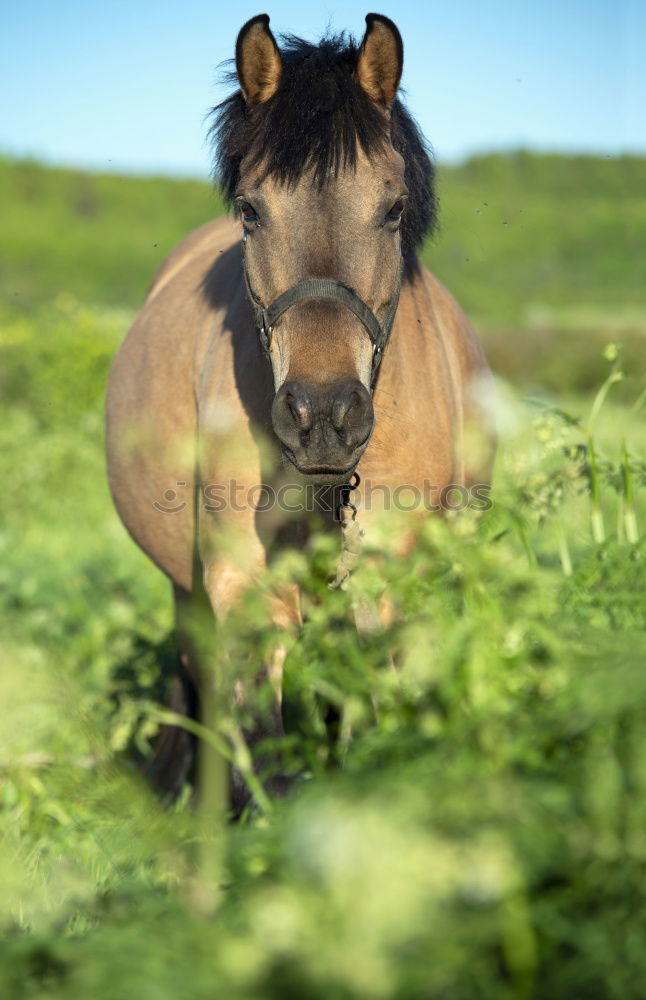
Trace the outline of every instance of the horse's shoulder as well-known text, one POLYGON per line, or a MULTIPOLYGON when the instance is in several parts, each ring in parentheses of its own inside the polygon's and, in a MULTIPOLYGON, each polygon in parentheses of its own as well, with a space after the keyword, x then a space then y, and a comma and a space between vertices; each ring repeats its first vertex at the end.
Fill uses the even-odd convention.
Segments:
POLYGON ((188 277, 196 271, 206 271, 211 262, 221 253, 231 248, 239 239, 239 227, 229 215, 205 223, 185 236, 165 258, 156 271, 148 291, 146 301, 150 301, 172 280, 183 273, 188 277))
POLYGON ((447 346, 456 353, 462 373, 488 367, 485 355, 479 339, 460 305, 452 294, 440 280, 427 267, 422 267, 420 277, 422 287, 430 299, 431 313, 447 346))
POLYGON ((431 303, 431 310, 443 325, 449 324, 454 325, 469 324, 464 313, 456 299, 443 283, 438 279, 434 273, 425 266, 421 266, 413 282, 413 289, 419 295, 427 295, 431 303))

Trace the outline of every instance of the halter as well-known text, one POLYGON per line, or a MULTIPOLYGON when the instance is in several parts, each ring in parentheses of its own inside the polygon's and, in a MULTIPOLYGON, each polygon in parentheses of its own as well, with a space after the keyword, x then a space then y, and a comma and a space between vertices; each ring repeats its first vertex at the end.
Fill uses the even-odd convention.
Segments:
POLYGON ((403 257, 400 263, 395 292, 385 321, 381 325, 373 312, 354 290, 336 279, 324 278, 309 278, 295 284, 279 295, 269 306, 265 307, 256 297, 251 287, 247 268, 245 248, 246 232, 243 236, 243 267, 246 289, 254 311, 255 324, 264 353, 269 356, 274 323, 290 308, 297 303, 314 299, 334 300, 350 310, 364 325, 373 346, 373 353, 370 386, 374 388, 383 353, 389 338, 397 309, 400 295, 403 270, 403 257))

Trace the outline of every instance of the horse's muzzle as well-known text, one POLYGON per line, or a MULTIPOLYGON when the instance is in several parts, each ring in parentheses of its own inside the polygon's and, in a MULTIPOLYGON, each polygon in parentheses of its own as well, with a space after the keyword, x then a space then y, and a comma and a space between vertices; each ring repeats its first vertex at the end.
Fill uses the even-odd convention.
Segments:
POLYGON ((374 412, 370 393, 356 378, 348 378, 332 383, 320 383, 302 380, 292 380, 282 385, 275 398, 272 409, 272 421, 275 432, 283 447, 283 451, 301 473, 314 476, 344 475, 354 468, 367 444, 374 425, 374 412))

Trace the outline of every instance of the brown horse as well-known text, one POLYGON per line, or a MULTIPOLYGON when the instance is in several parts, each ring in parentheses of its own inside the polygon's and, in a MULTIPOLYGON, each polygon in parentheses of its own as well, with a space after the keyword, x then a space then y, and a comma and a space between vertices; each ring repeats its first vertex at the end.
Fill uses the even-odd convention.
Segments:
MULTIPOLYGON (((478 401, 489 374, 481 347, 455 300, 416 259, 416 250, 435 223, 434 174, 422 135, 397 96, 402 69, 402 41, 396 26, 386 17, 370 13, 360 47, 342 37, 325 37, 317 47, 290 37, 280 50, 262 14, 243 26, 236 42, 237 91, 213 112, 217 180, 235 208, 235 217, 209 222, 187 237, 161 265, 144 304, 113 365, 107 399, 107 446, 110 486, 120 515, 134 539, 173 583, 182 660, 199 689, 205 682, 182 626, 184 612, 202 587, 216 622, 266 566, 272 545, 300 544, 308 522, 307 514, 287 521, 248 498, 263 486, 279 497, 279 485, 345 484, 360 464, 362 486, 356 492, 362 528, 369 536, 375 504, 366 504, 365 484, 378 484, 380 500, 400 486, 441 499, 443 487, 488 483, 493 453, 491 437, 468 454, 468 425, 486 426, 478 401)), ((186 771, 180 731, 168 731, 157 759, 159 781, 172 789, 186 771)), ((299 621, 297 595, 275 602, 274 618, 287 624, 299 621)), ((280 726, 279 710, 265 730, 280 726)))

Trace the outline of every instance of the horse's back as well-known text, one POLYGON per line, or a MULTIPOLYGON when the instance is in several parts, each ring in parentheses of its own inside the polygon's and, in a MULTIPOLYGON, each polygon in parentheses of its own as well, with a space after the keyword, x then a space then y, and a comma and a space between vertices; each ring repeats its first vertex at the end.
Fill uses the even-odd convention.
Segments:
POLYGON ((488 375, 490 371, 482 345, 462 308, 452 294, 427 267, 422 267, 425 285, 432 303, 432 312, 444 332, 447 342, 455 353, 455 358, 462 380, 468 381, 479 372, 488 375))

